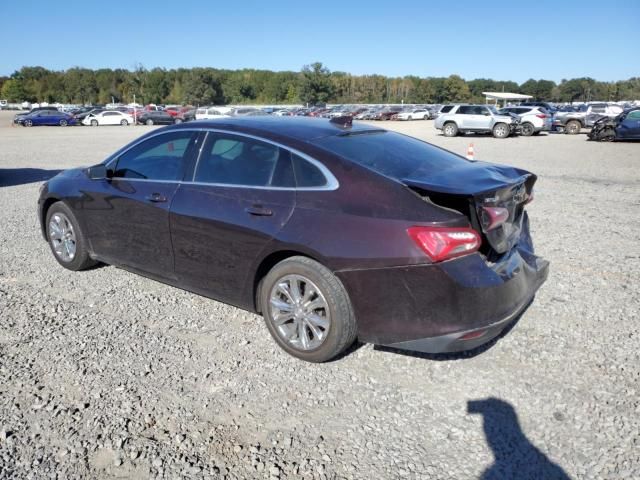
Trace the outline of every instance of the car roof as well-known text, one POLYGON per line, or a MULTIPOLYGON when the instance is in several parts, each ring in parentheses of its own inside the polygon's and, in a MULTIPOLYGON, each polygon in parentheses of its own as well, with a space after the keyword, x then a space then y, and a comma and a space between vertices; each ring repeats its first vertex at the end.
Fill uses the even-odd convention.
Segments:
POLYGON ((277 136, 302 141, 307 141, 348 132, 386 131, 383 129, 355 123, 350 127, 342 126, 327 119, 299 117, 247 116, 245 117, 233 117, 211 120, 199 120, 168 127, 170 129, 193 128, 197 125, 200 128, 223 129, 231 131, 235 130, 260 136, 270 137, 277 136))

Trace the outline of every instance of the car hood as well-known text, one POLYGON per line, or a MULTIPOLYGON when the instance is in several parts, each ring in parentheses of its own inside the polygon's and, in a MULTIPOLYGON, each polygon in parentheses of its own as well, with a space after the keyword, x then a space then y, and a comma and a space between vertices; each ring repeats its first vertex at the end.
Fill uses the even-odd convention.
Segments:
POLYGON ((435 174, 431 173, 427 174, 419 169, 400 181, 408 186, 420 188, 429 191, 447 194, 464 195, 476 195, 487 192, 493 191, 520 183, 535 175, 525 170, 513 167, 485 162, 476 161, 456 165, 435 174))

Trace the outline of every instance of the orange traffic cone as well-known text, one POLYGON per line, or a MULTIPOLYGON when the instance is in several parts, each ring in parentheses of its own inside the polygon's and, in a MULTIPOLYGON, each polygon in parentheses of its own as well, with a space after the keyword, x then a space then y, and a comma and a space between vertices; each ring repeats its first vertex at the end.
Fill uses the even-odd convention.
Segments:
POLYGON ((467 150, 467 154, 466 156, 468 160, 474 160, 474 155, 475 155, 473 143, 470 143, 467 150))

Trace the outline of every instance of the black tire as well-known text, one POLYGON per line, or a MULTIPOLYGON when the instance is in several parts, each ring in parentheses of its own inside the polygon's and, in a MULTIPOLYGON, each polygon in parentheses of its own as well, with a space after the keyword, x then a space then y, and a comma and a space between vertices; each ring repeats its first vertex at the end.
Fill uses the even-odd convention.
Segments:
POLYGON ((530 136, 534 134, 535 132, 535 127, 530 122, 526 122, 520 125, 520 132, 522 136, 530 136))
POLYGON ((59 122, 59 125, 62 127, 64 127, 68 125, 68 124, 67 120, 63 119, 62 118, 59 122))
POLYGON ((33 125, 33 124, 32 120, 25 120, 23 123, 24 126, 27 127, 32 127, 33 125))
POLYGON ((357 335, 357 326, 351 303, 347 293, 342 283, 331 271, 321 264, 309 258, 301 256, 295 256, 286 259, 275 265, 260 283, 258 295, 261 309, 269 332, 279 346, 292 356, 310 362, 320 363, 333 359, 353 344, 357 335), (326 301, 330 316, 330 322, 325 339, 317 348, 310 350, 296 348, 288 343, 278 332, 273 320, 270 303, 271 290, 287 275, 294 275, 303 277, 313 282, 326 301))
POLYGON ((599 135, 598 140, 604 142, 610 142, 614 141, 616 137, 615 130, 612 128, 605 128, 599 135))
POLYGON ((94 119, 90 121, 91 126, 95 127, 99 125, 99 122, 95 119, 94 119))
POLYGON ((500 139, 507 138, 510 134, 510 130, 509 126, 505 123, 498 123, 493 127, 492 132, 494 138, 498 138, 500 139))
POLYGON ((120 124, 123 126, 128 126, 129 124, 129 123, 126 119, 122 119, 124 120, 121 120, 120 124))
POLYGON ((175 118, 174 120, 174 124, 179 124, 183 122, 183 120, 179 118, 175 118))
POLYGON ((145 123, 146 123, 146 125, 150 126, 154 125, 154 121, 151 119, 147 119, 145 123))
POLYGON ((576 120, 571 120, 566 123, 564 130, 566 134, 574 135, 580 133, 582 126, 580 122, 576 120))
POLYGON ((457 125, 453 122, 448 122, 443 125, 443 129, 442 129, 444 136, 450 137, 454 137, 458 135, 458 129, 457 125))
POLYGON ((97 262, 90 258, 86 239, 73 213, 69 207, 62 202, 56 202, 48 209, 45 222, 47 241, 54 256, 58 263, 68 270, 77 271, 83 270, 94 266, 97 262), (75 256, 69 261, 64 261, 56 252, 50 237, 51 233, 51 219, 57 214, 63 214, 71 225, 75 238, 75 256))

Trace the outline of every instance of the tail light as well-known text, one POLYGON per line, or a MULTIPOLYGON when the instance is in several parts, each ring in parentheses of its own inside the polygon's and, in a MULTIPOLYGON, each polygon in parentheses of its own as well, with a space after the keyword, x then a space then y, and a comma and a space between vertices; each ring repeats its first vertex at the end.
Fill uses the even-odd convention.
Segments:
POLYGON ((507 208, 499 207, 481 207, 481 220, 483 227, 484 231, 489 231, 494 229, 502 225, 508 220, 509 216, 509 212, 507 208))
POLYGON ((547 115, 545 114, 536 114, 536 117, 542 119, 548 118, 547 117, 547 115))
POLYGON ((477 232, 470 228, 423 227, 416 226, 410 227, 407 231, 409 235, 415 242, 429 257, 434 262, 440 262, 464 255, 472 253, 478 250, 481 244, 481 239, 477 232))

